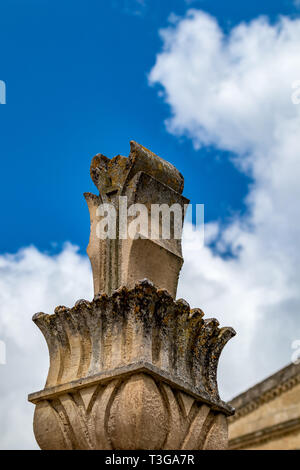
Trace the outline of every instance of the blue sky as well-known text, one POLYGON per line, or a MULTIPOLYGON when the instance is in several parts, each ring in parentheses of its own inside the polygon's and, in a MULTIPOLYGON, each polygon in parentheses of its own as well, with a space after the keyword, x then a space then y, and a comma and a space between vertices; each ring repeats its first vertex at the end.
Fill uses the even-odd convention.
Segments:
POLYGON ((44 339, 30 319, 36 311, 52 312, 57 305, 72 306, 77 299, 93 297, 90 264, 85 252, 89 237, 89 214, 82 194, 86 191, 97 192, 89 176, 90 159, 98 152, 111 157, 118 154, 128 156, 130 139, 135 140, 174 164, 185 176, 185 195, 194 203, 205 204, 205 245, 202 249, 197 233, 183 243, 184 264, 177 293, 193 306, 202 308, 207 318, 216 316, 222 326, 233 326, 238 334, 225 348, 219 367, 219 385, 222 398, 227 400, 290 362, 295 352, 292 345, 300 339, 300 245, 300 184, 299 132, 300 128, 300 102, 292 100, 293 84, 300 81, 300 0, 259 1, 135 0, 88 1, 2 0, 0 10, 0 79, 6 82, 6 105, 0 104, 0 132, 2 224, 0 235, 0 338, 7 348, 7 363, 0 366, 0 448, 36 448, 32 427, 33 406, 26 402, 27 393, 43 388, 48 368, 48 353, 44 339))
POLYGON ((241 21, 246 21, 260 14, 268 14, 273 20, 280 14, 297 12, 290 1, 254 2, 246 2, 242 9, 237 1, 202 1, 186 2, 182 0, 167 1, 149 0, 143 4, 136 1, 71 1, 57 2, 42 0, 10 0, 1 3, 0 32, 1 56, 0 77, 7 84, 7 106, 0 106, 0 131, 2 216, 5 221, 5 229, 1 231, 0 252, 13 252, 32 243, 43 250, 53 249, 53 243, 60 245, 67 239, 85 249, 88 240, 89 220, 82 193, 94 190, 89 175, 89 164, 93 155, 99 152, 111 157, 119 153, 128 155, 130 138, 140 142, 177 166, 185 176, 185 193, 194 203, 205 203, 206 221, 218 219, 224 221, 234 213, 245 209, 243 202, 250 179, 238 172, 225 155, 210 146, 196 152, 187 138, 176 139, 165 130, 164 121, 168 115, 168 106, 157 95, 157 88, 149 87, 147 76, 154 64, 156 55, 161 48, 162 42, 158 34, 159 29, 165 27, 170 13, 181 15, 190 7, 203 9, 216 17, 225 29, 241 21))

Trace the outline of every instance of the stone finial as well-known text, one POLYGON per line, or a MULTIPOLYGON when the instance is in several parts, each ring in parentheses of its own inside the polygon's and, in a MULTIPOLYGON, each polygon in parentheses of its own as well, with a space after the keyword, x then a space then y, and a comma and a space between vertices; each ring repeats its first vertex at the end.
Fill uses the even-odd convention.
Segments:
MULTIPOLYGON (((182 228, 185 211, 189 201, 181 195, 184 183, 183 177, 175 167, 136 142, 130 141, 131 150, 128 158, 119 155, 110 160, 100 153, 93 158, 90 169, 91 177, 99 192, 98 196, 88 193, 84 194, 89 208, 91 223, 90 240, 87 250, 92 266, 95 293, 104 292, 110 295, 114 290, 121 286, 133 287, 138 280, 147 278, 157 286, 167 289, 174 298, 176 294, 179 273, 183 263, 181 247, 181 237, 175 238, 171 232, 170 237, 163 238, 160 233, 153 233, 153 218, 153 205, 163 205, 168 208, 175 207, 181 209, 181 217, 177 224, 182 228), (120 233, 121 210, 126 210, 135 204, 142 205, 147 213, 142 213, 142 226, 139 238, 134 235, 128 236, 128 227, 132 220, 132 216, 128 216, 122 231, 127 233, 120 233), (116 216, 113 222, 116 228, 115 237, 100 238, 97 228, 104 217, 104 212, 100 213, 99 208, 109 204, 114 207, 116 216)), ((162 229, 162 217, 159 221, 158 231, 162 229)))
POLYGON ((43 333, 49 348, 50 366, 45 389, 29 395, 29 400, 36 405, 34 417, 34 430, 37 441, 42 449, 104 449, 108 450, 161 449, 223 449, 227 447, 227 418, 235 410, 220 399, 217 384, 217 366, 223 347, 235 333, 232 328, 220 328, 217 319, 205 319, 201 309, 193 309, 182 299, 174 300, 179 272, 182 263, 180 239, 153 240, 145 234, 139 246, 136 239, 129 240, 118 237, 114 240, 96 239, 96 211, 101 201, 107 201, 116 207, 116 214, 120 214, 118 195, 127 195, 130 201, 148 204, 154 202, 172 204, 176 201, 182 208, 186 200, 182 199, 183 179, 176 169, 132 141, 129 159, 119 156, 112 160, 96 155, 91 166, 92 179, 100 190, 100 196, 86 195, 91 215, 91 237, 88 251, 92 262, 96 295, 91 303, 80 299, 73 308, 58 306, 52 315, 41 313, 34 315, 33 320, 43 333), (145 273, 152 278, 140 280, 145 273))

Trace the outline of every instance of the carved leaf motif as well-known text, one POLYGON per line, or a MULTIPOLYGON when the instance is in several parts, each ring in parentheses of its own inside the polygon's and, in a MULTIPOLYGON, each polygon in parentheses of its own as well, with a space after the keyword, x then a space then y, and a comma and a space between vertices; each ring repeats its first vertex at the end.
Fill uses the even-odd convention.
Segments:
POLYGON ((220 328, 217 319, 203 319, 203 312, 199 309, 191 309, 187 302, 180 299, 176 301, 164 289, 158 289, 146 279, 137 283, 133 289, 121 288, 109 296, 103 294, 96 296, 92 302, 78 301, 72 309, 60 306, 56 308, 54 315, 36 314, 33 319, 43 333, 48 343, 50 358, 50 367, 46 387, 48 388, 98 374, 105 371, 121 367, 129 363, 145 361, 175 377, 179 377, 206 400, 220 401, 217 384, 217 368, 220 355, 226 343, 235 333, 232 328, 220 328))
POLYGON ((34 431, 35 437, 41 449, 48 450, 63 450, 72 448, 70 442, 66 438, 64 430, 64 426, 62 421, 57 415, 57 414, 53 408, 47 401, 43 401, 36 406, 34 416, 34 431))
POLYGON ((122 386, 113 403, 110 412, 108 423, 108 433, 110 437, 114 448, 122 450, 130 449, 161 449, 166 438, 167 434, 167 411, 161 395, 156 384, 152 378, 144 374, 138 374, 133 376, 122 386))
POLYGON ((157 383, 149 374, 139 373, 129 377, 123 382, 119 379, 111 380, 107 385, 91 386, 73 393, 59 395, 55 400, 40 402, 36 408, 34 420, 34 429, 37 441, 42 449, 86 449, 109 450, 134 450, 141 449, 156 450, 160 449, 171 450, 224 449, 227 445, 227 420, 223 414, 212 411, 209 406, 197 401, 191 396, 177 390, 162 382, 157 383))

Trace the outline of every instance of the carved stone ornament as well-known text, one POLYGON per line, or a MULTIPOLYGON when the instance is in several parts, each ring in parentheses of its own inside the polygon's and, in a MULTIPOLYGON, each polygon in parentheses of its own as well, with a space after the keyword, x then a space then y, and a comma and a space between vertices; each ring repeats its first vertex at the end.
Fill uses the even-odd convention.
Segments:
MULTIPOLYGON (((90 241, 87 250, 92 266, 95 295, 100 292, 105 292, 110 295, 114 290, 121 286, 133 287, 138 280, 147 278, 160 288, 166 288, 175 298, 179 273, 183 263, 181 247, 181 239, 156 237, 150 236, 151 218, 151 206, 165 204, 169 207, 177 203, 182 209, 182 217, 180 222, 182 228, 184 213, 189 201, 181 195, 184 183, 184 179, 177 169, 172 165, 154 154, 149 150, 133 141, 130 141, 131 150, 128 158, 119 155, 110 160, 101 154, 95 156, 92 161, 90 171, 92 179, 99 191, 99 196, 89 193, 84 194, 89 208, 91 223, 90 241), (119 232, 119 217, 123 203, 128 207, 137 204, 143 205, 147 210, 146 217, 150 220, 144 220, 143 227, 147 226, 148 230, 144 230, 139 238, 127 237, 119 232), (115 239, 101 239, 97 234, 97 229, 102 217, 97 210, 101 204, 110 204, 115 207, 117 216, 116 225, 117 232, 115 239)), ((132 220, 129 216, 128 224, 132 220)))
POLYGON ((132 240, 98 240, 96 234, 97 206, 104 200, 114 201, 117 194, 126 194, 131 202, 148 203, 179 202, 182 206, 187 202, 180 194, 183 188, 183 179, 176 168, 132 141, 129 159, 118 156, 111 160, 99 155, 93 159, 91 167, 92 178, 101 192, 101 196, 86 195, 91 215, 91 235, 88 250, 93 270, 95 293, 94 301, 79 300, 72 309, 60 305, 51 316, 40 312, 34 315, 33 320, 43 333, 49 349, 50 367, 44 390, 29 395, 29 400, 36 405, 34 417, 34 434, 41 449, 98 449, 115 450, 226 449, 228 440, 227 429, 227 416, 234 414, 234 409, 220 399, 217 384, 217 366, 223 347, 235 333, 232 328, 220 328, 217 319, 204 319, 201 309, 191 309, 185 300, 175 300, 178 276, 182 264, 181 240, 154 241, 147 237, 132 240), (163 263, 150 259, 160 257, 163 263))

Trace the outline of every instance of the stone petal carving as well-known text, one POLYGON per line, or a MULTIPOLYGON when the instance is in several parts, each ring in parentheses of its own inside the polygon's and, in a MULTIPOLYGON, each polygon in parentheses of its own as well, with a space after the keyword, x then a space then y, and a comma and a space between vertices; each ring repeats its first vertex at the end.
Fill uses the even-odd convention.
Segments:
POLYGON ((50 367, 45 389, 30 396, 30 400, 37 405, 34 420, 34 431, 40 447, 46 449, 184 449, 226 448, 227 424, 225 416, 233 413, 232 408, 220 400, 216 380, 216 370, 219 356, 225 344, 235 333, 231 328, 220 328, 216 319, 205 320, 202 310, 190 308, 184 300, 175 300, 164 290, 158 289, 148 280, 139 281, 132 290, 124 287, 117 290, 111 296, 97 295, 91 303, 80 299, 71 310, 62 306, 56 308, 54 315, 36 314, 34 320, 44 334, 49 347, 50 367))
POLYGON ((155 382, 151 377, 144 374, 138 374, 130 377, 120 388, 113 402, 108 420, 108 433, 110 437, 113 448, 124 450, 129 449, 161 449, 165 441, 167 434, 167 410, 163 399, 155 382))
POLYGON ((219 402, 216 374, 219 357, 224 346, 235 333, 232 328, 220 328, 217 319, 203 319, 203 312, 199 309, 191 309, 183 299, 175 301, 165 290, 157 289, 148 279, 137 283, 133 290, 123 287, 113 293, 110 297, 105 294, 96 296, 92 302, 80 300, 71 309, 61 306, 56 308, 53 315, 38 313, 32 318, 44 334, 49 347, 50 367, 46 384, 47 388, 73 381, 94 376, 105 371, 143 362, 151 364, 173 377, 178 378, 198 394, 209 401, 219 402))
POLYGON ((227 422, 225 416, 221 413, 212 411, 210 407, 190 397, 193 403, 187 416, 180 399, 180 392, 164 383, 158 383, 148 374, 140 373, 128 376, 124 381, 113 380, 106 385, 90 390, 90 403, 84 403, 81 396, 82 390, 67 394, 63 394, 52 400, 44 401, 38 404, 35 411, 34 426, 35 436, 41 448, 46 449, 69 449, 127 450, 142 449, 150 450, 163 449, 178 449, 189 450, 226 448, 227 442, 227 422))

